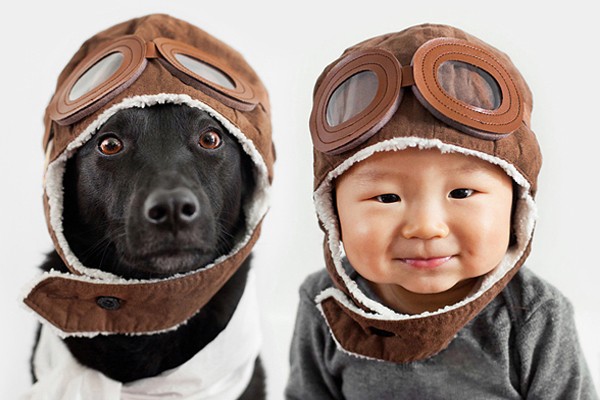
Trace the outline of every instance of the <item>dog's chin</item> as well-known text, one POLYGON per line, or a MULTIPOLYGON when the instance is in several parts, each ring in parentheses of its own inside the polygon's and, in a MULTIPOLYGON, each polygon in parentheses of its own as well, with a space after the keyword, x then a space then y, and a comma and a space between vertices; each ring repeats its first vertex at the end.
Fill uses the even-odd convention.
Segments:
POLYGON ((125 263, 129 270, 128 274, 132 278, 144 279, 163 278, 186 273, 201 269, 212 262, 216 258, 216 254, 210 254, 203 251, 195 250, 188 250, 184 251, 163 251, 141 256, 125 257, 125 263))

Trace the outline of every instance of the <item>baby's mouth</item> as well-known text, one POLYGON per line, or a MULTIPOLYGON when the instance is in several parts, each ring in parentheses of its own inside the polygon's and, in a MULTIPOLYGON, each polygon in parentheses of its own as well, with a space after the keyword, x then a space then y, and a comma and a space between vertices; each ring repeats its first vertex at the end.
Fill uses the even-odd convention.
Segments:
POLYGON ((454 256, 445 256, 441 257, 421 258, 400 258, 399 260, 411 266, 416 268, 427 269, 431 269, 436 268, 440 266, 450 260, 454 256))

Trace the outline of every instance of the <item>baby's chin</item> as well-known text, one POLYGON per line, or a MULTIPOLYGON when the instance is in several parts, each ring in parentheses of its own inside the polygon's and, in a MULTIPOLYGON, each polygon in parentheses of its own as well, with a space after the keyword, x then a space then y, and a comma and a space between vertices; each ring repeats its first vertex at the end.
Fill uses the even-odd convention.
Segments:
POLYGON ((404 282, 400 284, 390 282, 384 283, 379 283, 371 282, 372 287, 384 305, 400 313, 417 315, 426 312, 433 312, 455 304, 466 298, 472 289, 472 285, 464 285, 459 282, 452 282, 436 280, 436 282, 415 282, 414 280, 409 282, 404 282))
POLYGON ((402 289, 417 296, 433 296, 441 298, 447 297, 449 305, 453 304, 465 298, 472 293, 479 281, 479 277, 460 280, 456 279, 449 279, 433 278, 408 282, 404 282, 400 285, 402 289))

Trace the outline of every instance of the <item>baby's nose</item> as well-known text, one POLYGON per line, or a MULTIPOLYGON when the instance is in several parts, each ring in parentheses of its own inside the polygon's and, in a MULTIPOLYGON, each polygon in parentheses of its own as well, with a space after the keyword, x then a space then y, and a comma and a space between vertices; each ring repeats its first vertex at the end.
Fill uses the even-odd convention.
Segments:
POLYGON ((401 228, 402 235, 407 239, 416 238, 425 240, 430 239, 446 237, 449 233, 449 228, 442 210, 435 206, 423 204, 418 206, 410 208, 407 212, 401 228))

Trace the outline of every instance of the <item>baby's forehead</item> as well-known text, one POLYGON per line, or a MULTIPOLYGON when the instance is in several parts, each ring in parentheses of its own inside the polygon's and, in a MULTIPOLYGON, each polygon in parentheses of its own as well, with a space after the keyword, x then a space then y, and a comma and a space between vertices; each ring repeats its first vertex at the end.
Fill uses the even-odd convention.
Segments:
POLYGON ((454 152, 442 152, 437 149, 429 149, 407 148, 409 149, 377 152, 370 156, 356 163, 343 173, 340 178, 350 177, 354 179, 375 180, 391 177, 412 176, 429 172, 450 177, 467 176, 486 174, 504 179, 508 178, 507 173, 499 166, 475 156, 454 152))

